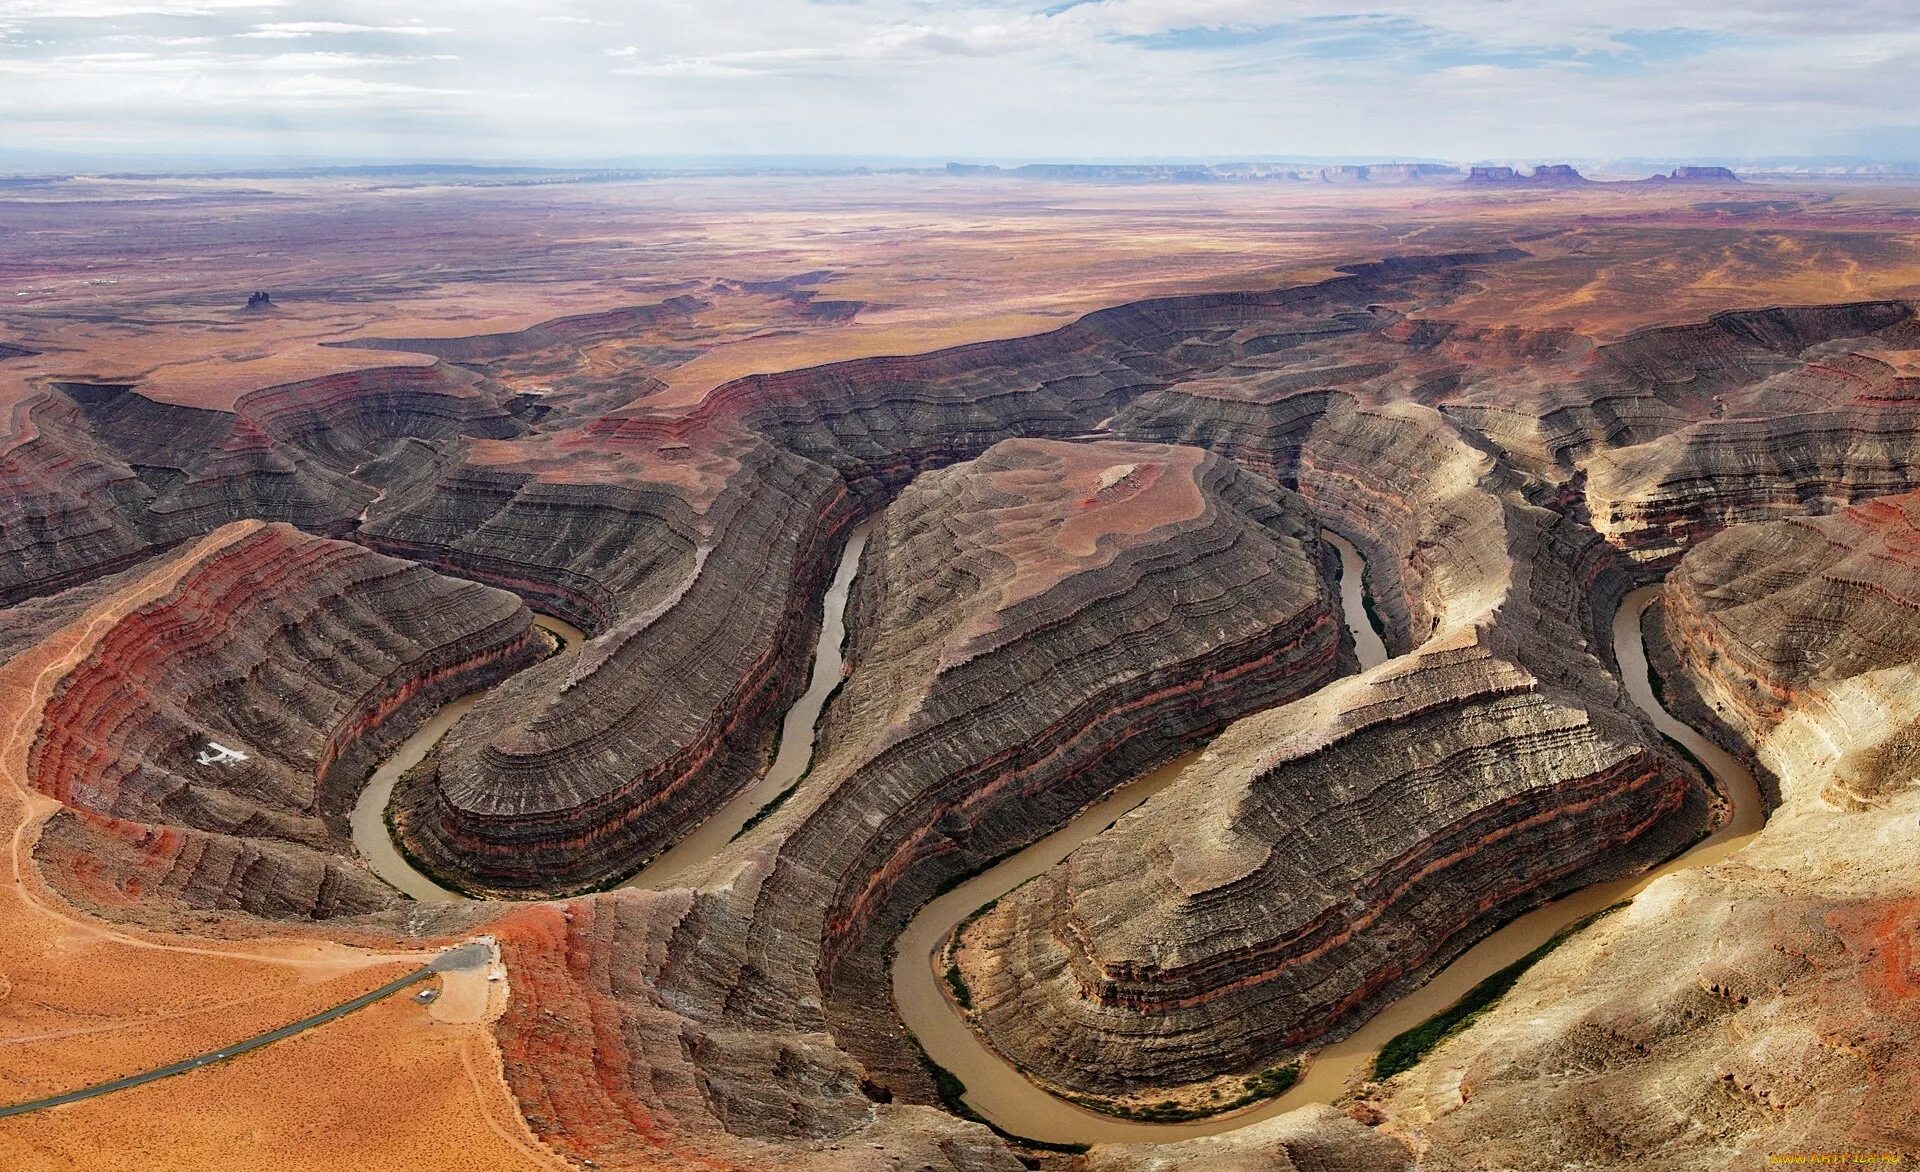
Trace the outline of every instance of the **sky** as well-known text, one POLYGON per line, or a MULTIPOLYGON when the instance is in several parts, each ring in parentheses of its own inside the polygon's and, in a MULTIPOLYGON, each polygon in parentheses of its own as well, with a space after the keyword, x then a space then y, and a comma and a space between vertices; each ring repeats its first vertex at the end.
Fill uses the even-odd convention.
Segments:
POLYGON ((844 155, 974 159, 1305 156, 1494 160, 1862 155, 1890 161, 1920 159, 1920 25, 1910 0, 1187 0, 467 0, 454 3, 293 0, 0 0, 0 146, 11 150, 146 155, 577 162, 665 155, 844 155))

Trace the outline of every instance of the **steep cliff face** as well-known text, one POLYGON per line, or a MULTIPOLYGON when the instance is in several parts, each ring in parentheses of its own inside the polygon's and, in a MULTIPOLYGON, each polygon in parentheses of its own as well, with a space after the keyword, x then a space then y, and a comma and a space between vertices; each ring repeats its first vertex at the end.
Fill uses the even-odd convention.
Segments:
MULTIPOLYGON (((351 862, 344 817, 360 784, 382 754, 445 701, 538 659, 546 650, 523 605, 506 594, 281 525, 258 526, 189 569, 169 596, 128 616, 103 638, 90 658, 66 676, 45 712, 30 760, 32 783, 82 814, 42 841, 43 858, 81 851, 90 833, 140 846, 139 875, 124 881, 167 891, 190 906, 239 907, 262 913, 326 916, 375 910, 395 897, 351 862)), ((124 862, 128 852, 101 846, 101 856, 124 862)))
POLYGON ((1663 592, 1653 657, 1664 678, 1664 701, 1687 720, 1746 750, 1780 800, 1763 829, 1723 863, 1662 878, 1622 911, 1569 940, 1478 1022, 1371 1096, 1390 1128, 1417 1141, 1424 1165, 1438 1169, 1563 1167, 1712 1169, 1762 1163, 1781 1153, 1853 1151, 1913 1159, 1920 1149, 1912 1106, 1920 1073, 1912 1057, 1920 1019, 1907 959, 1920 899, 1903 849, 1920 808, 1910 766, 1920 726, 1913 613, 1920 589, 1915 500, 1898 495, 1824 516, 1731 527, 1686 553, 1663 592))
POLYGON ((1691 421, 1671 432, 1584 460, 1586 501, 1598 530, 1645 561, 1669 561, 1687 546, 1729 524, 1824 511, 1862 499, 1912 488, 1916 435, 1920 433, 1920 381, 1861 351, 1909 348, 1918 335, 1911 308, 1903 303, 1875 302, 1837 307, 1718 315, 1710 324, 1659 338, 1670 347, 1680 340, 1712 357, 1659 373, 1661 382, 1712 391, 1711 400, 1688 407, 1691 421))
POLYGON ((1703 782, 1624 709, 1594 637, 1593 599, 1622 577, 1591 532, 1501 494, 1512 476, 1427 407, 1331 410, 1303 434, 1293 473, 1307 498, 1368 549, 1375 596, 1418 645, 1408 656, 1231 727, 1172 785, 1049 872, 1005 897, 963 931, 956 959, 986 1038, 1022 1069, 1067 1092, 1124 1099, 1273 1066, 1355 1027, 1370 1010, 1442 965, 1498 923, 1564 890, 1654 863, 1700 832, 1709 814, 1703 782))
POLYGON ((1882 805, 1911 787, 1920 741, 1903 694, 1920 652, 1920 494, 1887 497, 1830 515, 1731 528, 1688 553, 1669 579, 1660 626, 1686 674, 1678 695, 1706 722, 1731 730, 1781 784, 1819 777, 1818 800, 1843 809, 1882 805))
MULTIPOLYGON (((1603 628, 1624 589, 1695 544, 1671 603, 1675 644, 1695 667, 1669 685, 1768 745, 1767 768, 1891 837, 1906 789, 1906 712, 1906 503, 1705 542, 1731 522, 1838 506, 1910 487, 1913 315, 1902 302, 1737 312, 1603 344, 1568 330, 1471 327, 1446 317, 1518 251, 1370 263, 1297 289, 1159 299, 1106 310, 1039 337, 754 376, 677 398, 620 363, 688 309, 670 303, 468 339, 367 341, 434 352, 441 360, 265 389, 217 410, 169 404, 114 384, 47 385, 8 421, 0 478, 0 655, 97 596, 122 568, 240 516, 284 521, 419 564, 276 527, 198 568, 164 612, 129 619, 50 708, 36 774, 73 808, 47 825, 37 857, 76 899, 130 917, 158 905, 327 918, 392 904, 351 860, 339 820, 358 775, 423 712, 537 657, 520 600, 586 628, 587 644, 519 673, 478 705, 398 794, 402 839, 428 868, 466 888, 522 896, 591 889, 653 858, 755 775, 806 672, 824 583, 851 524, 879 516, 850 610, 852 668, 803 783, 672 891, 622 891, 518 910, 501 926, 516 997, 498 1031, 517 1092, 539 1132, 586 1158, 744 1166, 1012 1168, 992 1134, 941 1112, 889 1005, 885 957, 901 925, 939 889, 1048 832, 1115 786, 1221 733, 1183 780, 973 925, 960 958, 989 1039, 1046 1080, 1115 1099, 1273 1062, 1339 1033, 1509 915, 1580 882, 1636 870, 1708 823, 1710 795, 1622 703, 1603 628), (1355 542, 1396 663, 1305 698, 1352 666, 1335 620, 1320 524, 1355 542), (508 385, 554 371, 582 379, 545 401, 508 385), (212 738, 253 754, 231 767, 196 760, 212 738)), ((1534 1089, 1475 1093, 1435 1159, 1479 1160, 1470 1130, 1515 1110, 1582 1126, 1577 1083, 1534 1095, 1551 1064, 1602 1059, 1622 1084, 1645 1054, 1592 1040, 1616 1026, 1686 1064, 1715 1021, 1654 962, 1737 930, 1814 958, 1782 977, 1768 1013, 1822 1022, 1807 1068, 1841 1086, 1858 1057, 1878 1111, 1903 1089, 1904 1010, 1871 967, 1911 918, 1879 869, 1837 860, 1799 903, 1721 914, 1718 889, 1687 889, 1696 924, 1653 935, 1595 988, 1614 998, 1657 987, 1657 1004, 1605 1006, 1487 1077, 1534 1089), (1897 1023, 1855 1055, 1846 1029, 1873 1011, 1897 1023)), ((1395 1161, 1399 1150, 1324 1117, 1166 1153, 1166 1160, 1395 1161)), ((1623 1116, 1573 1156, 1649 1150, 1623 1116)), ((1123 1169, 1157 1157, 1106 1148, 1089 1162, 1123 1169)), ((1704 1082, 1682 1096, 1689 1112, 1728 1092, 1704 1082)), ((1758 1060, 1727 1066, 1745 1095, 1758 1060)))
POLYGON ((489 697, 451 734, 427 768, 404 781, 396 795, 396 822, 402 841, 432 869, 471 889, 537 894, 596 886, 628 874, 676 841, 765 766, 782 713, 805 685, 809 651, 819 627, 818 603, 853 511, 839 481, 821 467, 745 438, 733 450, 726 478, 701 495, 674 491, 670 485, 601 492, 573 509, 552 507, 573 494, 524 488, 487 519, 464 525, 452 509, 439 518, 454 545, 434 559, 464 566, 467 541, 485 550, 490 529, 537 525, 547 515, 538 549, 563 568, 541 567, 538 574, 576 579, 618 609, 589 612, 596 638, 489 697))
MULTIPOLYGON (((55 590, 241 518, 281 521, 334 537, 348 533, 382 488, 356 475, 402 447, 432 453, 468 436, 505 436, 518 428, 501 406, 462 371, 436 366, 381 368, 273 387, 240 397, 229 412, 158 402, 127 386, 68 383, 47 390, 24 408, 24 423, 0 449, 0 482, 9 488, 0 517, 0 543, 11 555, 0 570, 0 599, 11 601, 55 590)), ((431 466, 432 454, 409 461, 431 466)))
MULTIPOLYGON (((912 911, 942 885, 1033 839, 1131 776, 1177 754, 1239 714, 1309 692, 1341 669, 1341 641, 1315 533, 1298 500, 1199 450, 1143 444, 1006 441, 976 460, 922 477, 883 514, 868 543, 851 609, 851 675, 829 713, 814 765, 798 787, 731 851, 690 876, 694 888, 598 897, 592 951, 624 959, 577 977, 574 993, 618 1020, 630 1086, 651 1116, 767 1141, 838 1136, 918 1109, 879 1105, 895 1099, 931 1100, 927 1079, 888 1009, 887 945, 912 911)), ((609 1128, 611 1103, 585 1112, 609 1128)))

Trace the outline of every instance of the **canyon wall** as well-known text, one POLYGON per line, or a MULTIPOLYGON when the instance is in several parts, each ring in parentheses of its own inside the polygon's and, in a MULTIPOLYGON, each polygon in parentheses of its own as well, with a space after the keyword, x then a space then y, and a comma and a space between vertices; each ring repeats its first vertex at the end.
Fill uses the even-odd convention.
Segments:
POLYGON ((113 844, 133 840, 142 851, 135 873, 96 877, 124 895, 165 895, 190 907, 243 909, 257 914, 320 918, 369 912, 393 904, 397 894, 352 862, 345 817, 362 783, 380 758, 442 704, 537 660, 547 649, 522 604, 510 595, 278 524, 253 528, 190 568, 169 596, 131 614, 103 637, 90 658, 65 676, 45 711, 29 762, 31 783, 69 808, 40 846, 43 862, 73 872, 95 834, 102 858, 125 859, 113 844))
POLYGON ((1544 1169, 1565 1167, 1710 1169, 1763 1164, 1781 1153, 1850 1151, 1913 1160, 1920 1152, 1912 1105, 1920 1088, 1920 1067, 1911 1058, 1920 1020, 1906 959, 1920 903, 1906 858, 1920 804, 1910 764, 1920 734, 1914 613, 1920 602, 1920 530, 1913 496, 1891 496, 1829 515, 1734 526, 1691 549, 1674 569, 1650 625, 1666 705, 1748 756, 1779 802, 1762 830, 1724 862, 1662 878, 1625 908, 1578 934, 1527 974, 1500 1003, 1414 1069, 1366 1093, 1373 1116, 1420 1147, 1423 1167, 1544 1169))

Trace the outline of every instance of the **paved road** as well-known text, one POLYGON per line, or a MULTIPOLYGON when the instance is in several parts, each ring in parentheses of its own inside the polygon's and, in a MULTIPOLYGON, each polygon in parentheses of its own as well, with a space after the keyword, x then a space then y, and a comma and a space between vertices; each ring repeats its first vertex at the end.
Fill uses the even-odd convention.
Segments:
POLYGON ((0 1117, 30 1113, 138 1086, 238 1056, 344 1016, 424 980, 437 973, 471 968, 486 962, 491 952, 485 944, 474 942, 443 952, 427 965, 396 980, 312 1016, 204 1054, 152 1070, 46 1098, 0 1107, 0 1117))

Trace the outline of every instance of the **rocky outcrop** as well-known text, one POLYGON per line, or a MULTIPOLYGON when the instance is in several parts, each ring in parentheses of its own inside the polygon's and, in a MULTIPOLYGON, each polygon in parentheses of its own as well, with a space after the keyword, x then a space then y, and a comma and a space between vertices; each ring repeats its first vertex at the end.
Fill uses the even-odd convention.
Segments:
POLYGON ((1368 550, 1371 585, 1412 654, 1228 729, 1174 784, 1046 874, 1003 898, 961 933, 956 960, 985 1037, 1023 1070, 1066 1092, 1115 1099, 1190 1087, 1202 1102, 1213 1079, 1273 1067, 1340 1035, 1517 912, 1596 879, 1649 866, 1700 834, 1710 814, 1703 782, 1627 710, 1602 661, 1594 603, 1617 597, 1624 577, 1591 532, 1511 498, 1510 474, 1428 409, 1402 403, 1373 411, 1331 411, 1304 433, 1294 473, 1306 498, 1368 550))
POLYGON ((466 888, 520 893, 557 892, 598 886, 631 873, 674 842, 755 775, 768 759, 782 712, 805 686, 809 651, 820 621, 816 605, 853 512, 839 481, 821 468, 749 437, 728 448, 726 477, 701 496, 666 483, 586 492, 527 476, 512 497, 478 500, 493 516, 467 509, 444 483, 447 513, 413 513, 404 545, 382 535, 380 543, 535 593, 523 580, 504 580, 492 561, 467 560, 467 550, 488 557, 502 531, 538 534, 520 550, 538 552, 547 579, 559 567, 606 609, 554 608, 581 618, 597 638, 488 697, 447 739, 427 768, 401 782, 394 815, 401 840, 428 868, 466 888), (417 535, 431 521, 449 544, 429 543, 417 535))
POLYGON ((0 600, 13 601, 64 588, 230 522, 247 518, 286 522, 316 533, 347 535, 385 486, 362 472, 388 461, 394 474, 416 475, 463 436, 509 436, 519 427, 492 396, 482 393, 471 376, 445 367, 393 367, 291 383, 244 395, 230 412, 162 403, 120 384, 65 383, 24 405, 22 425, 0 449, 0 485, 7 489, 0 510, 0 546, 8 555, 0 572, 0 600))
POLYGON ((1920 1075, 1913 1057, 1920 1015, 1906 958, 1920 903, 1906 855, 1889 844, 1907 841, 1920 807, 1910 768, 1919 720, 1913 612, 1920 586, 1914 499, 1900 495, 1817 517, 1732 527, 1691 549, 1671 574, 1652 642, 1667 706, 1747 751, 1779 801, 1762 831, 1720 864, 1662 878, 1622 910, 1575 936, 1527 974, 1499 1004, 1409 1072, 1370 1092, 1367 1108, 1401 1134, 1418 1135, 1423 1168, 1485 1168, 1710 1169, 1763 1164, 1784 1154, 1850 1152, 1895 1162, 1920 1158, 1920 1132, 1911 1109, 1920 1075))
POLYGON ((1684 183, 1724 185, 1738 184, 1742 182, 1732 170, 1723 166, 1697 165, 1675 167, 1668 175, 1651 177, 1647 182, 1658 183, 1684 183))
POLYGON ((1415 1166, 1412 1153, 1396 1141, 1329 1106, 1319 1105, 1253 1124, 1229 1134, 1154 1144, 1098 1145, 1087 1159, 1088 1172, 1363 1172, 1409 1172, 1415 1166))
POLYGON ((90 657, 64 678, 45 712, 30 760, 31 783, 78 813, 42 841, 43 858, 75 853, 93 841, 104 866, 117 859, 150 895, 165 890, 192 907, 238 907, 266 914, 325 916, 374 910, 395 897, 351 862, 345 818, 359 787, 382 754, 443 703, 542 657, 547 648, 518 599, 349 545, 272 524, 245 534, 188 569, 170 595, 128 616, 103 637, 90 657))
MULTIPOLYGON (((1004 1143, 943 1112, 887 1001, 886 955, 900 926, 938 890, 1052 829, 1124 781, 1225 731, 1189 776, 973 925, 961 961, 994 1042, 1058 1084, 1117 1098, 1279 1060, 1340 1032, 1506 917, 1586 879, 1631 872, 1704 828, 1709 795, 1619 699, 1603 627, 1625 588, 1728 525, 1910 489, 1912 309, 1899 301, 1733 313, 1615 340, 1451 320, 1518 250, 1380 261, 1295 289, 1145 300, 1030 338, 751 376, 696 397, 621 365, 683 325, 690 303, 611 311, 473 339, 364 341, 437 353, 439 361, 267 388, 218 409, 181 406, 107 379, 41 386, 11 417, 0 466, 0 655, 113 589, 114 572, 240 516, 280 520, 419 563, 274 528, 247 565, 211 558, 171 605, 192 623, 130 623, 68 685, 37 759, 71 806, 40 837, 39 861, 76 900, 127 917, 151 906, 235 909, 278 918, 348 916, 391 901, 349 860, 337 820, 356 774, 427 706, 507 673, 520 598, 588 630, 587 643, 515 676, 480 702, 398 794, 402 839, 429 868, 463 887, 522 896, 601 886, 659 854, 755 775, 806 672, 822 588, 850 525, 879 516, 850 610, 853 667, 802 782, 674 890, 620 891, 517 911, 502 928, 515 997, 498 1033, 520 1099, 540 1134, 586 1158, 778 1166, 1011 1168, 1004 1143), (1395 664, 1301 700, 1347 666, 1316 531, 1323 522, 1358 544, 1395 664), (180 754, 215 727, 253 755, 243 771, 180 754), (444 624, 500 608, 498 662, 444 624), (452 648, 465 666, 409 693, 430 657, 452 648), (392 711, 348 701, 358 685, 402 698, 392 711), (178 644, 182 667, 163 675, 147 659, 178 644)), ((1835 727, 1798 657, 1872 660, 1894 613, 1877 536, 1834 529, 1872 555, 1859 567, 1803 553, 1809 594, 1774 616, 1753 581, 1751 621, 1789 634, 1747 646, 1710 691, 1747 727, 1806 757, 1835 727), (1876 584, 1858 599, 1820 576, 1832 571, 1876 584), (1809 641, 1836 606, 1858 616, 1809 641)), ((1164 1153, 1168 1160, 1397 1161, 1396 1149, 1324 1117, 1164 1153)), ((1834 879, 1775 937, 1854 982, 1897 907, 1848 903, 1834 879)), ((1892 742, 1814 786, 1862 816, 1902 802, 1892 742)), ((794 315, 842 321, 852 304, 814 301, 792 281, 709 284, 710 295, 788 298, 794 315)), ((1705 561, 1686 636, 1712 651, 1722 569, 1705 561)), ((1892 661, 1838 682, 1895 709, 1892 661)), ((1777 1011, 1814 1020, 1817 984, 1802 982, 1777 1011)), ((1875 1050, 1861 1068, 1896 1090, 1901 1067, 1875 1050)), ((1148 1156, 1108 1148, 1088 1157, 1124 1168, 1148 1156)), ((1847 1022, 1881 994, 1871 989, 1833 1012, 1847 1022)))
POLYGON ((1889 496, 1828 515, 1731 528, 1692 550, 1670 577, 1663 599, 1662 630, 1685 673, 1677 696, 1701 723, 1731 729, 1736 743, 1756 746, 1759 759, 1773 778, 1822 778, 1817 800, 1841 808, 1880 807, 1911 785, 1920 742, 1902 694, 1920 656, 1920 495, 1889 496))
MULTIPOLYGON (((1342 642, 1314 531, 1298 500, 1199 450, 1142 444, 1007 441, 975 460, 921 478, 884 512, 869 540, 851 606, 848 684, 829 710, 814 763, 803 781, 730 851, 689 876, 690 889, 605 895, 564 930, 591 953, 626 959, 573 977, 571 989, 619 1032, 623 1087, 637 1087, 648 1114, 671 1114, 682 1129, 707 1128, 765 1141, 833 1138, 932 1100, 930 1083, 888 1008, 887 948, 901 925, 932 892, 1037 837, 1134 775, 1180 753, 1237 715, 1309 692, 1342 668, 1342 642)), ((632 1134, 632 1123, 610 1121, 619 1096, 587 1113, 601 1126, 632 1134)))
POLYGON ((1622 868, 1655 862, 1694 834, 1705 811, 1688 778, 1616 712, 1573 706, 1509 663, 1459 651, 1418 656, 1267 716, 1249 719, 1221 737, 1181 781, 1052 872, 1002 900, 964 932, 961 969, 988 1038, 1023 1069, 1075 1092, 1120 1096, 1274 1066, 1359 1023, 1370 1008, 1412 984, 1518 910, 1622 868))
POLYGON ((1719 315, 1704 326, 1639 340, 1648 354, 1688 354, 1687 365, 1657 377, 1695 402, 1678 404, 1699 421, 1581 461, 1588 506, 1599 531, 1643 560, 1662 562, 1727 524, 1787 516, 1912 488, 1916 434, 1920 434, 1920 382, 1858 349, 1907 347, 1917 335, 1911 307, 1895 301, 1835 307, 1719 315))
POLYGON ((1535 167, 1530 174, 1519 173, 1514 167, 1492 165, 1471 167, 1466 182, 1470 187, 1512 187, 1535 188, 1576 187, 1588 185, 1590 181, 1569 164, 1543 164, 1535 167))

